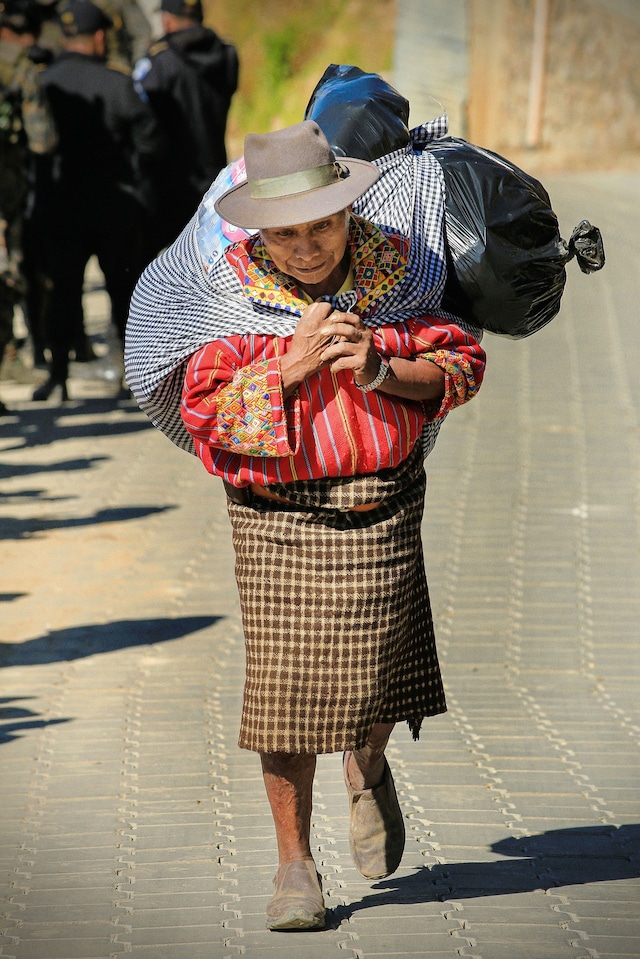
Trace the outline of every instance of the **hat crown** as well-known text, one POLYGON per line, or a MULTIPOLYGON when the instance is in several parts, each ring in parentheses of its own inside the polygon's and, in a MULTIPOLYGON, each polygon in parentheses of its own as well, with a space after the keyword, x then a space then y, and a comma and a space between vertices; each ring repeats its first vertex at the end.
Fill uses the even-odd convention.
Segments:
POLYGON ((216 212, 229 223, 242 227, 263 229, 290 226, 314 221, 334 214, 348 207, 378 179, 379 172, 374 164, 357 158, 341 157, 338 162, 324 133, 314 120, 306 120, 285 129, 265 134, 250 134, 245 137, 245 162, 246 180, 219 196, 214 205, 216 212))
POLYGON ((335 156, 319 126, 313 121, 303 121, 285 129, 266 134, 248 134, 245 139, 245 167, 248 180, 259 180, 290 175, 333 164, 335 160, 335 156))

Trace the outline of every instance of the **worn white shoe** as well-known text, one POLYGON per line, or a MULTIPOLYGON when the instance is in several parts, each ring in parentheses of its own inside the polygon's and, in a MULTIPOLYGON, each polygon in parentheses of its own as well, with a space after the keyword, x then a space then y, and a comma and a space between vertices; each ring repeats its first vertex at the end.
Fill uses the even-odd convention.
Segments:
POLYGON ((350 807, 350 824, 349 839, 351 855, 356 868, 363 877, 369 879, 382 879, 396 871, 402 859, 405 843, 405 830, 402 812, 399 804, 391 771, 385 757, 383 779, 378 786, 358 791, 351 785, 348 774, 348 763, 351 752, 345 752, 343 758, 343 769, 350 807))
POLYGON ((318 929, 324 927, 326 914, 321 885, 321 879, 312 860, 302 860, 281 865, 274 879, 275 892, 266 909, 267 928, 274 931, 283 930, 318 929))

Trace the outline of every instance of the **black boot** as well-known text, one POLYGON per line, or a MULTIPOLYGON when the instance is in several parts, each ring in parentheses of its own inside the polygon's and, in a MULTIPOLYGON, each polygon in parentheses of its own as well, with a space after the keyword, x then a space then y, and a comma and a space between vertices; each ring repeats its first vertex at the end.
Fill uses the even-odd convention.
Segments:
POLYGON ((35 390, 32 397, 34 401, 47 401, 59 388, 61 402, 65 402, 69 399, 66 380, 65 378, 50 375, 47 381, 35 390))

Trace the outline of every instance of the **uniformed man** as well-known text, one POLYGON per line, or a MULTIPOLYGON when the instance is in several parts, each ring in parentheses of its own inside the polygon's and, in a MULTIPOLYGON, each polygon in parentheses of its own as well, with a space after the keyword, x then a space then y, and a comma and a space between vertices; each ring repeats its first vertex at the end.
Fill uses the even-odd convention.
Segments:
MULTIPOLYGON (((22 270, 22 227, 28 192, 30 159, 31 155, 48 153, 56 143, 55 127, 41 86, 39 70, 29 58, 28 49, 33 40, 31 12, 23 2, 7 0, 0 5, 0 365, 7 346, 12 341, 14 307, 24 294, 24 280, 22 270)), ((0 414, 7 411, 0 401, 0 414)))
POLYGON ((148 55, 136 64, 133 75, 139 95, 152 106, 167 140, 167 151, 158 190, 163 202, 158 212, 156 238, 159 249, 173 241, 194 213, 203 195, 227 162, 225 139, 227 119, 232 97, 238 85, 238 56, 234 46, 225 42, 212 30, 202 25, 203 13, 200 0, 161 0, 161 14, 164 36, 150 48, 148 55))
MULTIPOLYGON (((157 36, 159 32, 153 32, 151 23, 146 11, 136 0, 98 0, 97 4, 111 20, 111 25, 106 28, 106 55, 109 60, 130 67, 142 56, 150 44, 152 36, 157 36)), ((42 21, 41 42, 43 48, 52 56, 57 56, 64 48, 64 36, 61 30, 58 12, 66 0, 35 0, 41 12, 42 21)))
POLYGON ((161 160, 161 140, 153 113, 134 91, 131 77, 124 67, 113 68, 105 61, 105 33, 111 21, 91 0, 69 0, 59 12, 66 48, 45 71, 43 80, 60 138, 55 156, 46 217, 46 237, 53 288, 49 311, 49 343, 52 355, 49 380, 34 392, 34 400, 48 399, 59 388, 61 398, 66 398, 69 354, 83 324, 82 292, 85 269, 90 256, 97 255, 111 302, 112 320, 119 334, 123 336, 131 292, 140 273, 150 258, 144 242, 149 238, 144 225, 153 201, 151 189, 153 166, 161 160))

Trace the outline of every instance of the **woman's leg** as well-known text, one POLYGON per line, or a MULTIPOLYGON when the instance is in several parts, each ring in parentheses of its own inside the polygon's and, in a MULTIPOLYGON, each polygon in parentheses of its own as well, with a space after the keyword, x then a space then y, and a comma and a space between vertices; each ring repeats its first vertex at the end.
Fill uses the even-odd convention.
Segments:
POLYGON ((405 843, 405 830, 402 812, 398 801, 392 775, 385 758, 384 751, 394 724, 377 724, 373 728, 365 746, 358 750, 344 752, 344 773, 350 805, 350 829, 349 833, 350 849, 353 861, 360 874, 369 879, 380 879, 392 874, 400 865, 405 843))
POLYGON ((267 928, 275 930, 321 928, 325 922, 325 908, 320 881, 310 849, 310 832, 313 782, 316 764, 316 755, 272 753, 261 755, 265 786, 275 824, 278 848, 279 867, 274 880, 274 895, 267 907, 267 928))
POLYGON ((374 725, 365 746, 358 750, 353 751, 347 765, 349 782, 355 790, 360 790, 374 788, 383 780, 385 763, 384 751, 396 723, 380 723, 374 725))
POLYGON ((313 782, 316 766, 316 755, 310 754, 263 753, 261 757, 264 783, 275 825, 280 864, 312 858, 310 846, 310 832, 313 782))

